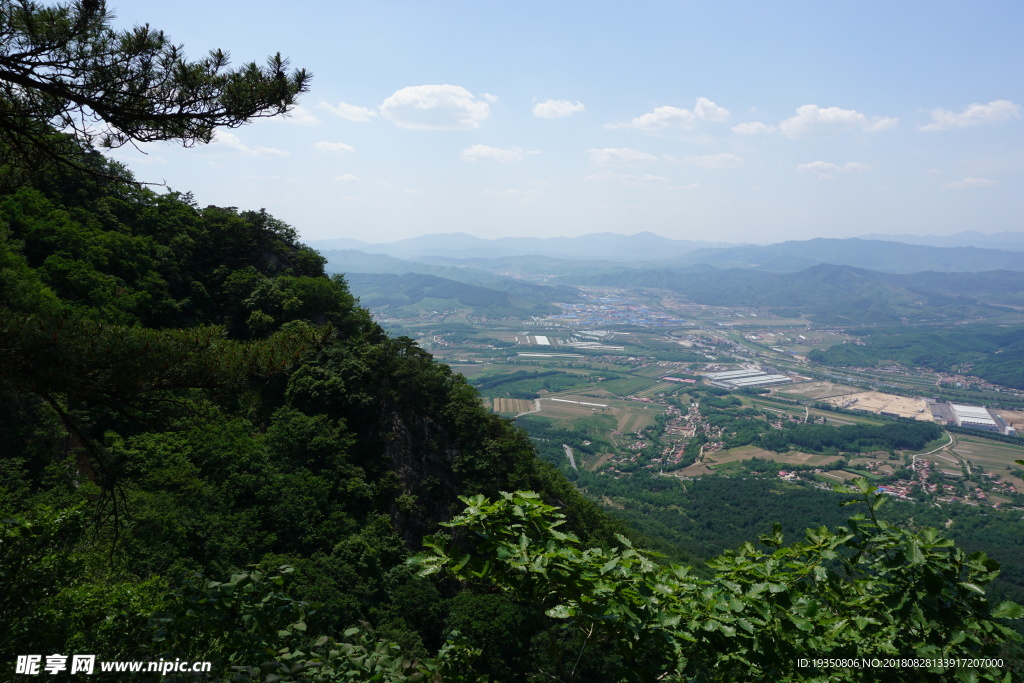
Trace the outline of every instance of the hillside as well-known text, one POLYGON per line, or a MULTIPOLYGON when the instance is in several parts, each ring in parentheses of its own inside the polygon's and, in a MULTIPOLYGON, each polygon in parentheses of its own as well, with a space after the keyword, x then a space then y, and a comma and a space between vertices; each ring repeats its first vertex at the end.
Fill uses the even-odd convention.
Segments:
MULTIPOLYGON (((1024 613, 1014 604, 991 605, 983 594, 996 565, 982 556, 971 558, 931 535, 876 524, 870 487, 861 492, 869 514, 848 530, 808 532, 807 542, 785 544, 780 534, 707 563, 700 571, 659 562, 636 545, 642 537, 588 502, 552 467, 539 462, 528 436, 484 409, 474 388, 405 338, 390 339, 353 298, 343 277, 326 277, 323 257, 297 242, 295 230, 265 212, 196 206, 186 194, 158 194, 131 184, 105 185, 64 170, 0 198, 0 616, 0 653, 9 664, 34 652, 95 653, 99 661, 210 662, 209 681, 377 680, 519 681, 808 679, 824 672, 795 666, 795 655, 864 656, 940 651, 959 656, 995 654, 1011 632, 1001 622, 1024 613), (917 611, 905 616, 894 599, 917 611), (890 553, 910 559, 892 566, 890 553)), ((89 160, 109 176, 124 171, 94 155, 89 160)), ((101 669, 97 680, 118 680, 116 672, 101 669)), ((995 666, 977 671, 990 679, 999 673, 995 666)))
MULTIPOLYGON (((468 265, 458 267, 399 259, 390 256, 350 250, 324 252, 326 273, 335 274, 360 274, 352 279, 360 297, 369 297, 363 304, 370 307, 385 306, 413 306, 424 298, 447 299, 455 303, 481 309, 476 312, 481 315, 529 315, 557 310, 552 304, 556 302, 579 302, 579 292, 570 286, 550 286, 502 276, 468 265), (376 277, 381 275, 402 275, 398 278, 376 277)), ((439 304, 430 304, 434 309, 439 304)))
POLYGON ((359 273, 346 273, 345 277, 353 294, 358 298, 361 304, 385 316, 414 317, 421 314, 441 310, 470 309, 474 315, 490 317, 526 317, 556 312, 560 309, 547 302, 538 299, 535 291, 530 298, 488 287, 480 286, 425 274, 409 273, 398 275, 359 273))
POLYGON ((697 303, 709 305, 760 307, 784 314, 807 314, 815 321, 827 324, 919 322, 998 316, 1006 311, 993 303, 1014 299, 1010 292, 1019 278, 1017 273, 953 274, 956 278, 948 280, 939 274, 894 275, 845 266, 820 264, 795 273, 769 273, 746 269, 719 270, 705 265, 680 268, 641 270, 626 269, 590 276, 568 276, 560 279, 582 285, 649 287, 678 292, 697 303))
MULTIPOLYGON (((389 339, 355 301, 342 277, 326 278, 321 256, 296 242, 293 229, 265 213, 196 206, 186 197, 124 185, 105 190, 89 179, 61 172, 0 199, 0 454, 0 519, 4 519, 0 576, 4 659, 13 662, 17 653, 89 650, 109 659, 213 659, 220 668, 244 658, 262 662, 261 643, 300 617, 312 633, 341 635, 350 625, 368 621, 414 656, 438 651, 444 641, 437 619, 453 624, 477 608, 468 594, 455 603, 403 565, 422 539, 462 507, 458 496, 531 488, 575 512, 577 533, 595 540, 617 528, 535 456, 526 437, 484 410, 471 387, 406 339, 389 339), (259 604, 211 605, 192 618, 180 596, 197 587, 258 565, 271 574, 288 564, 290 602, 280 602, 280 616, 240 633, 227 613, 259 604)), ((254 587, 271 597, 276 583, 254 587)), ((95 157, 106 173, 122 172, 95 157)))
POLYGON ((997 270, 1024 271, 1019 253, 966 246, 956 248, 905 244, 899 242, 853 238, 848 239, 816 238, 810 240, 785 242, 764 246, 742 246, 719 249, 700 249, 681 256, 677 262, 710 264, 722 268, 742 268, 755 267, 765 270, 782 272, 802 270, 810 266, 823 263, 848 266, 892 273, 913 273, 925 271, 954 272, 973 272, 997 270))

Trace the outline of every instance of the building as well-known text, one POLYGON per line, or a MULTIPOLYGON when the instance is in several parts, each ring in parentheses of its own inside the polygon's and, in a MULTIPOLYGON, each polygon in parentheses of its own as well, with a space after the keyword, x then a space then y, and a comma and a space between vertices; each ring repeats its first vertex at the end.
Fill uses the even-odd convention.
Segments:
POLYGON ((785 375, 769 374, 759 369, 750 370, 748 369, 705 374, 705 379, 713 386, 729 390, 733 390, 751 387, 760 387, 788 383, 794 381, 785 375))
POLYGON ((944 406, 945 410, 941 410, 941 416, 949 424, 955 424, 960 427, 985 431, 990 431, 1012 436, 1017 436, 1014 428, 1007 424, 1005 420, 993 410, 983 407, 949 403, 944 406))

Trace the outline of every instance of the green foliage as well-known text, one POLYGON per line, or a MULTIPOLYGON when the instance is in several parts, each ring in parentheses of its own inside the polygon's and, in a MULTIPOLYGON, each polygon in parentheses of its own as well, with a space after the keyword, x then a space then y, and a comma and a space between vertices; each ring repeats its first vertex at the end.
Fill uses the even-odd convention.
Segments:
MULTIPOLYGON (((1019 637, 998 619, 1020 617, 1024 611, 1012 602, 990 607, 983 590, 996 574, 999 566, 979 552, 968 556, 930 529, 915 533, 894 527, 874 516, 883 500, 872 495, 870 486, 862 482, 861 493, 870 514, 852 517, 847 528, 808 530, 804 541, 785 545, 778 529, 762 540, 771 550, 762 551, 749 544, 712 562, 713 580, 696 579, 685 567, 663 566, 622 538, 618 549, 578 549, 575 537, 559 530, 565 518, 531 492, 505 493, 495 502, 480 496, 464 499, 468 508, 447 524, 474 545, 471 553, 439 536, 426 541, 427 551, 409 561, 424 575, 445 574, 470 583, 494 586, 542 614, 552 628, 565 624, 586 635, 578 651, 566 651, 553 640, 550 661, 537 663, 540 671, 564 680, 581 680, 583 647, 611 648, 629 663, 616 672, 616 680, 753 680, 812 680, 839 672, 797 666, 799 657, 966 657, 995 652, 999 642, 1019 637)), ((1002 671, 937 667, 903 672, 922 680, 1001 680, 1002 671)), ((870 680, 874 674, 854 669, 841 672, 845 680, 870 680)))
POLYGON ((210 142, 215 127, 237 127, 254 118, 284 113, 294 105, 297 95, 307 90, 310 77, 304 70, 289 72, 287 61, 279 55, 270 58, 264 68, 252 63, 230 70, 228 54, 217 49, 199 61, 186 61, 182 49, 161 32, 139 23, 132 30, 118 31, 111 27, 113 16, 102 0, 46 6, 33 2, 2 0, 0 4, 0 148, 4 153, 3 175, 10 182, 31 173, 39 165, 56 161, 81 169, 87 168, 65 136, 57 135, 56 130, 71 131, 78 140, 88 145, 95 141, 106 147, 160 140, 176 140, 187 146, 210 142))
POLYGON ((943 430, 934 423, 902 420, 882 425, 850 425, 835 427, 825 425, 801 424, 790 426, 782 430, 769 431, 759 437, 758 442, 761 447, 779 452, 791 449, 822 453, 857 452, 876 450, 897 450, 918 449, 941 436, 943 430))
POLYGON ((1024 328, 987 325, 975 325, 968 328, 949 330, 920 329, 911 331, 890 329, 857 331, 864 336, 865 345, 840 344, 822 351, 815 349, 808 354, 809 360, 834 366, 852 366, 871 367, 886 362, 897 362, 913 367, 923 367, 948 373, 969 364, 964 370, 995 383, 1020 389, 1024 387, 1024 370, 1021 362, 1024 357, 1024 328))

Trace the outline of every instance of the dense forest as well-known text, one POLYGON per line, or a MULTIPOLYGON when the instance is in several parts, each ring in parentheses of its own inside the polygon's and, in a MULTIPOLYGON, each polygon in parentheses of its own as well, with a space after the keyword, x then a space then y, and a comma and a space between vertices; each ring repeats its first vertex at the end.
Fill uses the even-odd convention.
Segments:
MULTIPOLYGON (((154 193, 129 184, 108 185, 64 171, 0 199, 2 286, 0 389, 3 465, 0 511, 4 526, 5 655, 40 650, 56 652, 84 642, 123 659, 195 654, 188 645, 150 622, 195 575, 224 578, 249 566, 291 566, 294 599, 321 605, 306 621, 310 632, 338 634, 363 621, 420 657, 441 647, 437 621, 453 624, 477 611, 469 594, 453 602, 402 564, 426 534, 462 506, 457 496, 516 488, 539 490, 583 520, 578 532, 596 542, 618 528, 581 499, 561 477, 535 459, 529 442, 507 423, 484 411, 474 390, 407 340, 388 338, 349 294, 343 278, 323 276, 321 257, 296 242, 295 231, 265 213, 196 206, 187 195, 154 193), (39 572, 30 587, 24 583, 27 570, 39 572), (109 617, 130 612, 127 622, 109 617)), ((124 172, 96 156, 91 159, 107 174, 124 172)))
POLYGON ((844 344, 836 345, 824 350, 812 350, 808 355, 809 360, 834 366, 848 366, 869 367, 895 362, 912 367, 923 367, 942 372, 959 372, 976 376, 1000 385, 1024 389, 1024 328, 1017 326, 974 325, 968 328, 949 330, 890 328, 856 330, 852 332, 863 338, 864 345, 844 344))

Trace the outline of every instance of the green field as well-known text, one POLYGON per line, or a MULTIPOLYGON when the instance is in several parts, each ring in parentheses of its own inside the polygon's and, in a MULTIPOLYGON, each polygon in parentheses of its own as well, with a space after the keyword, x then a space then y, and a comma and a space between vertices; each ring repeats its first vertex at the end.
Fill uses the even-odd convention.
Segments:
POLYGON ((640 398, 653 397, 660 393, 670 394, 676 392, 681 388, 679 384, 671 382, 660 382, 633 394, 633 395, 640 398))
POLYGON ((656 416, 663 411, 650 409, 619 413, 617 430, 623 434, 635 433, 638 430, 647 428, 655 424, 656 416))
POLYGON ((980 466, 994 470, 1020 467, 1014 461, 1024 459, 1024 448, 1017 446, 990 441, 976 437, 957 434, 956 439, 957 443, 950 449, 958 455, 980 466))
POLYGON ((631 377, 604 381, 599 384, 600 388, 613 393, 619 396, 628 396, 645 389, 655 383, 653 379, 644 377, 631 377))
POLYGON ((467 378, 477 377, 484 373, 488 366, 482 363, 474 363, 472 364, 448 364, 454 373, 455 372, 467 378))
POLYGON ((821 467, 841 459, 840 456, 834 456, 813 454, 796 451, 791 451, 787 453, 779 453, 759 448, 753 445, 748 445, 736 448, 709 454, 704 459, 705 464, 722 466, 729 463, 742 461, 751 459, 755 457, 765 460, 770 460, 781 464, 796 465, 806 465, 821 467))

